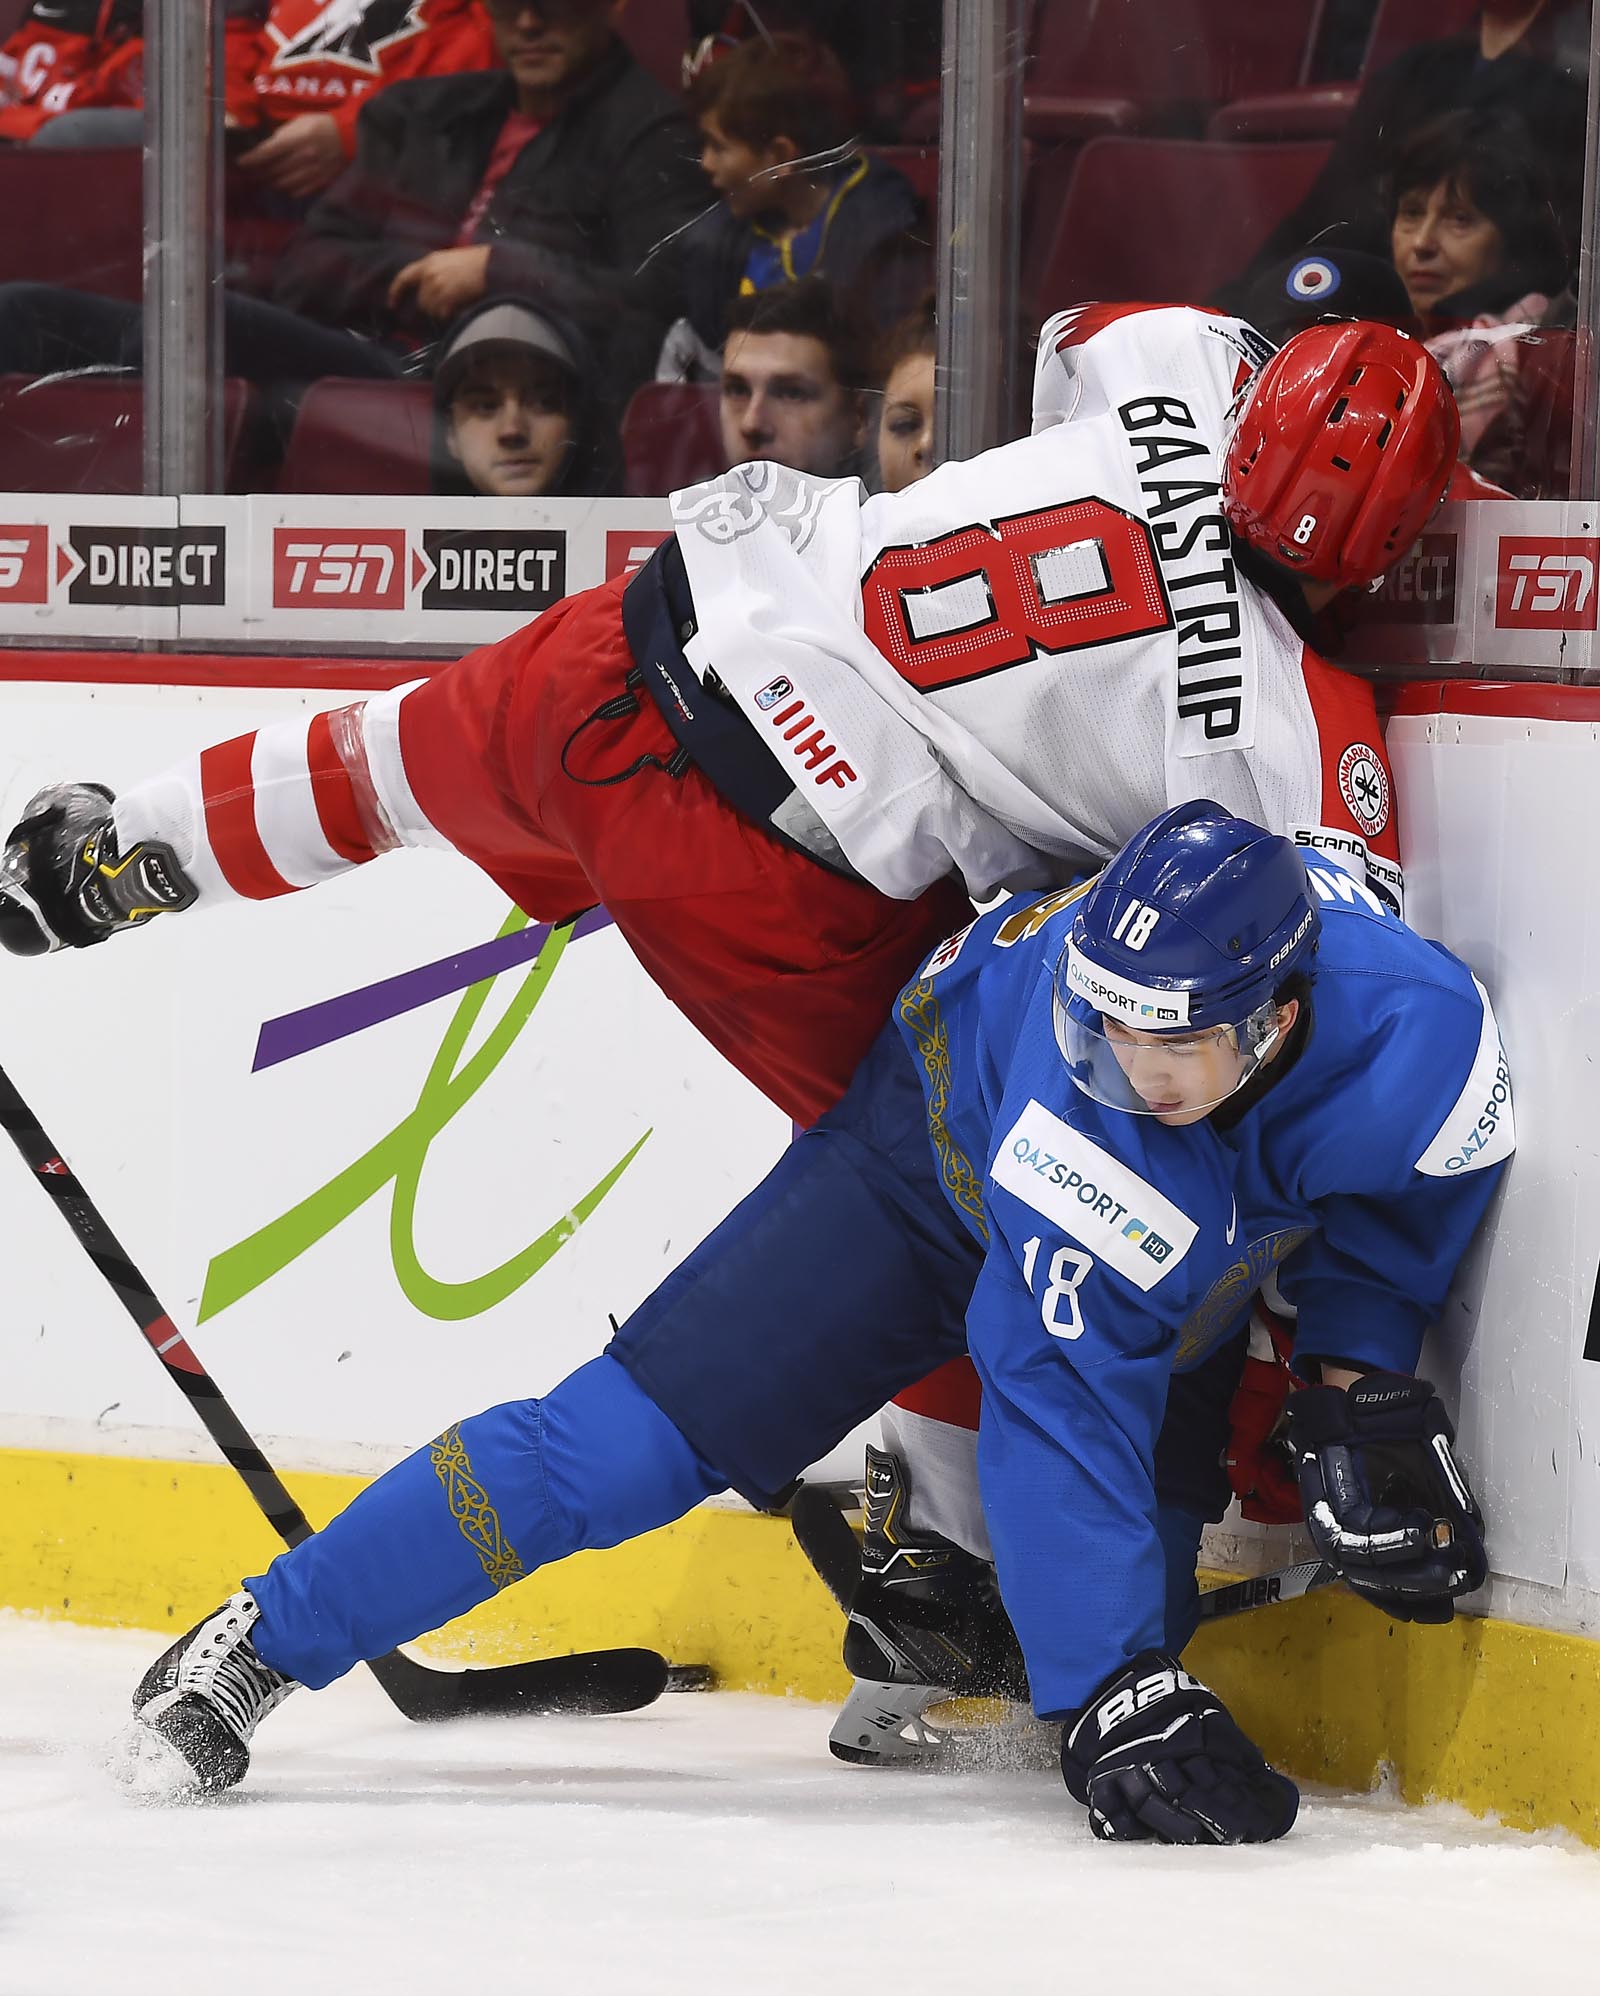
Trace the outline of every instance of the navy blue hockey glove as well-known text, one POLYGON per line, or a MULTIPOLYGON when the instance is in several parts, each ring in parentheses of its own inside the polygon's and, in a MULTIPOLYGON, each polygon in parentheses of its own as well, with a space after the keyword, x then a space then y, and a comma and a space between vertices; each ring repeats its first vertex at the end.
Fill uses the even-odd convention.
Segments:
POLYGON ((1443 1624, 1453 1618, 1455 1597, 1480 1587, 1488 1575, 1481 1514, 1453 1449, 1454 1430, 1429 1382, 1404 1375, 1373 1372, 1348 1388, 1310 1387, 1291 1395, 1286 1416, 1307 1523, 1320 1555, 1334 1566, 1351 1589, 1395 1619, 1443 1624))
POLYGON ((1284 1836, 1295 1822, 1299 1797, 1295 1783, 1272 1769, 1213 1692, 1184 1671, 1174 1657, 1150 1649, 1108 1679, 1062 1734, 1062 1771, 1069 1791, 1089 1808, 1091 1828, 1102 1840, 1153 1840, 1173 1844, 1227 1844, 1265 1842, 1284 1836))
POLYGON ((196 890, 179 866, 170 846, 152 840, 120 853, 110 811, 114 796, 105 786, 88 783, 50 786, 31 801, 25 817, 12 829, 0 859, 0 945, 13 954, 29 956, 65 948, 90 946, 121 930, 141 925, 156 914, 187 908, 196 898, 196 890))

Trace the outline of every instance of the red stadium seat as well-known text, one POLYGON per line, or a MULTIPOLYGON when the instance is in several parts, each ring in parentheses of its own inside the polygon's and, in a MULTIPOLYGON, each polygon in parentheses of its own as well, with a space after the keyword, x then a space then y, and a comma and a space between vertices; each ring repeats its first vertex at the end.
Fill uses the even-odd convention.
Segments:
POLYGON ((647 382, 634 392, 623 415, 621 430, 626 492, 631 496, 660 496, 714 475, 726 468, 718 416, 719 391, 715 385, 647 382))
MULTIPOLYGON (((65 375, 39 378, 0 376, 0 483, 13 492, 112 494, 140 494, 143 489, 143 384, 135 377, 65 375)), ((230 378, 224 382, 223 429, 224 480, 227 491, 245 490, 254 467, 255 395, 248 382, 230 378)))
POLYGON ((0 211, 13 216, 13 223, 0 233, 0 282, 21 280, 60 284, 134 302, 142 296, 143 250, 142 152, 138 149, 40 149, 18 146, 0 150, 0 211))
POLYGON ((1080 153, 1042 263, 1036 302, 1042 314, 1087 299, 1203 303, 1219 286, 1242 270, 1269 231, 1303 197, 1328 154, 1326 144, 1221 145, 1200 141, 1109 137, 1092 141, 1080 153))
POLYGON ((936 144, 871 145, 867 150, 875 157, 900 172, 911 185, 924 204, 929 217, 937 211, 940 155, 936 144))
MULTIPOLYGON (((1213 115, 1206 128, 1209 139, 1250 141, 1303 139, 1335 136, 1343 125, 1358 94, 1358 82, 1319 84, 1311 88, 1254 95, 1226 104, 1213 115)), ((1479 10, 1475 0, 1379 0, 1360 69, 1363 80, 1418 42, 1448 38, 1471 29, 1479 10)))
POLYGON ((1033 137, 1082 138, 1119 130, 1197 130, 1207 108, 1232 98, 1292 87, 1304 78, 1323 0, 1197 0, 1044 0, 1036 11, 1025 97, 1025 128, 1033 137))
POLYGON ((688 10, 684 0, 628 0, 619 23, 621 36, 635 59, 676 96, 682 91, 682 62, 689 43, 688 10))
POLYGON ((314 383, 304 395, 277 482, 278 491, 309 494, 427 494, 432 488, 432 391, 428 381, 368 381, 329 377, 314 383))
POLYGON ((1292 91, 1240 99, 1215 111, 1206 127, 1208 140, 1252 142, 1333 138, 1343 126, 1354 103, 1358 87, 1351 83, 1332 83, 1292 91))

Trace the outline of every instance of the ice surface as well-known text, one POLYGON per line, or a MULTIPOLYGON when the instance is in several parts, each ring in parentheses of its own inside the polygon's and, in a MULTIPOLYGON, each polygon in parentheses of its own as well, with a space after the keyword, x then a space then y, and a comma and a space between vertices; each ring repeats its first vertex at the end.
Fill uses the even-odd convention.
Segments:
POLYGON ((298 1694, 264 1723, 248 1785, 207 1807, 141 1809, 115 1792, 97 1762, 159 1637, 84 1631, 0 1615, 0 1991, 5 1996, 363 1996, 457 1989, 516 1996, 854 1996, 869 1990, 1201 1996, 1268 1990, 1454 1996, 1600 1988, 1600 1857, 1560 1838, 1531 1838, 1483 1825, 1453 1809, 1408 1810, 1381 1798, 1310 1797, 1289 1840, 1260 1850, 1113 1849, 1095 1844, 1056 1775, 1039 1767, 930 1776, 845 1768, 826 1756, 827 1709, 754 1696, 675 1697, 627 1718, 408 1725, 363 1673, 322 1695, 298 1694))

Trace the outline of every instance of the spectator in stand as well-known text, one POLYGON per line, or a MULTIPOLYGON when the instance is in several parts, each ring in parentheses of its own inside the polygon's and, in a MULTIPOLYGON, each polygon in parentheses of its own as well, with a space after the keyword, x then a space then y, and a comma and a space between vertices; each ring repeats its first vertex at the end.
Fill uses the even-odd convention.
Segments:
POLYGON ((441 492, 511 498, 615 491, 614 468, 601 466, 596 446, 600 430, 594 406, 592 364, 578 330, 517 300, 487 300, 464 316, 443 341, 434 377, 439 466, 434 483, 441 492))
POLYGON ((142 138, 143 44, 143 0, 33 0, 0 52, 0 143, 108 143, 138 145, 142 138), (74 138, 74 131, 92 133, 98 120, 108 119, 119 134, 112 139, 74 138))
MULTIPOLYGON (((700 209, 703 188, 687 122, 673 99, 634 62, 613 32, 619 0, 486 0, 505 67, 495 71, 402 80, 369 99, 359 117, 357 162, 318 203, 274 267, 271 302, 229 293, 224 300, 226 367, 286 394, 326 374, 385 379, 419 369, 442 327, 488 295, 516 295, 574 318, 595 336, 607 382, 619 401, 649 370, 676 299, 672 261, 652 253, 700 209)), ((37 374, 87 365, 140 364, 141 308, 53 286, 0 285, 0 370, 37 374)))
POLYGON ((1385 194, 1399 149, 1428 122, 1451 111, 1516 114, 1542 154, 1550 175, 1561 234, 1569 244, 1579 240, 1585 147, 1590 0, 1484 0, 1476 32, 1415 45, 1366 81, 1347 122, 1311 192, 1264 244, 1255 266, 1279 260, 1299 244, 1334 245, 1387 254, 1389 217, 1385 194))
MULTIPOLYGON (((325 0, 218 0, 225 8, 225 116, 232 160, 249 185, 302 202, 329 184, 354 156, 357 112, 376 91, 402 77, 488 68, 495 62, 494 41, 478 0, 355 0, 331 8, 325 0)), ((137 146, 143 142, 143 0, 34 0, 26 20, 0 54, 0 137, 64 146, 137 146)))
POLYGON ((918 221, 922 205, 903 175, 857 150, 855 109, 846 75, 831 51, 802 35, 787 34, 745 42, 697 76, 688 97, 701 136, 701 164, 719 200, 686 234, 683 242, 686 325, 674 327, 658 378, 710 378, 728 329, 728 307, 736 297, 772 289, 811 275, 826 276, 837 289, 848 289, 918 221))
POLYGON ((1577 304, 1567 282, 1573 260, 1560 228, 1545 159, 1518 119, 1456 112, 1424 125, 1396 155, 1390 186, 1392 256, 1427 343, 1449 378, 1460 410, 1463 462, 1514 494, 1525 496, 1530 468, 1523 460, 1527 426, 1524 364, 1546 328, 1572 326, 1577 304))
POLYGON ((823 478, 857 476, 866 432, 866 375, 859 329, 840 308, 827 281, 812 276, 780 290, 749 294, 733 301, 720 385, 720 420, 727 465, 765 459, 823 478))
POLYGON ((478 0, 351 0, 331 7, 326 0, 226 0, 225 109, 231 156, 238 171, 259 186, 295 200, 305 200, 326 188, 355 158, 357 115, 373 94, 399 79, 487 69, 496 63, 494 39, 478 0))
POLYGON ((879 359, 884 382, 877 438, 880 489, 895 493, 926 476, 933 467, 933 441, 936 335, 935 297, 930 293, 886 338, 879 359))

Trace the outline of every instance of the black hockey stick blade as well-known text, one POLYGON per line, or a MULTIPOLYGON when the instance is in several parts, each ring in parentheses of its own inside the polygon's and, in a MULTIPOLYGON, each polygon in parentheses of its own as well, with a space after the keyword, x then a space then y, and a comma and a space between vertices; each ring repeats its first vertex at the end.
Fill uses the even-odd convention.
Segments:
POLYGON ((484 1716, 599 1715, 631 1711, 652 1704, 668 1686, 669 1668, 664 1657, 651 1649, 631 1647, 584 1652, 501 1666, 455 1670, 430 1668, 397 1651, 371 1661, 368 1666, 405 1718, 422 1723, 484 1716))
POLYGON ((795 1540, 840 1609, 848 1615, 861 1575, 861 1546, 835 1497, 823 1485, 805 1484, 790 1503, 789 1516, 795 1540))
POLYGON ((1201 1593, 1198 1611, 1199 1619, 1204 1622, 1299 1598, 1305 1594, 1339 1582, 1340 1574, 1330 1563, 1319 1560, 1311 1560, 1228 1584, 1201 1593))
MULTIPOLYGON (((277 1535, 291 1547, 311 1536, 311 1525, 180 1331, 7 1074, 0 1066, 0 1122, 39 1183, 66 1219, 73 1235, 102 1275, 277 1535)), ((653 1650, 625 1648, 462 1671, 437 1670, 396 1650, 368 1664, 397 1709, 410 1720, 425 1721, 465 1716, 568 1712, 577 1714, 624 1712, 652 1703, 668 1685, 667 1661, 653 1650)), ((691 1674, 702 1666, 681 1666, 691 1674)))

